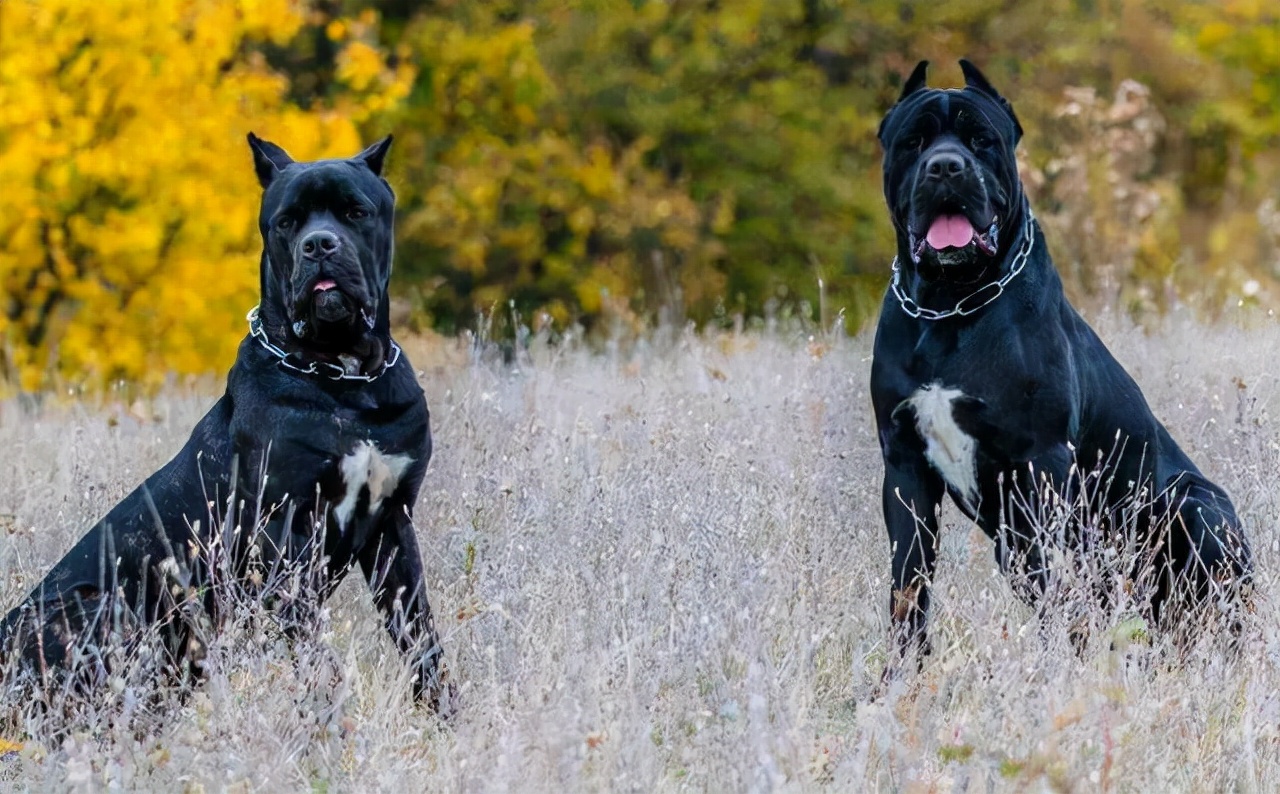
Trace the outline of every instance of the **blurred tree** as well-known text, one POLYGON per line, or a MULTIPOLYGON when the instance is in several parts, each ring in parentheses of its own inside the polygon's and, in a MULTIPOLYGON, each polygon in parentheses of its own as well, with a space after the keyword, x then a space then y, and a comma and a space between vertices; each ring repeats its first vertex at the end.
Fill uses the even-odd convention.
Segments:
POLYGON ((1255 0, 1031 0, 1021 3, 794 0, 432 0, 155 0, 142 15, 122 0, 5 0, 0 9, 0 282, 5 288, 0 368, 30 388, 52 373, 85 383, 203 371, 228 362, 254 285, 253 184, 241 138, 252 127, 303 157, 354 151, 363 137, 397 133, 390 174, 401 200, 396 287, 425 320, 447 331, 473 324, 477 313, 511 305, 527 320, 642 323, 660 316, 718 322, 786 307, 812 316, 821 304, 856 328, 877 311, 894 245, 881 201, 876 126, 917 59, 934 61, 933 85, 959 84, 958 56, 972 57, 1014 102, 1027 131, 1023 169, 1071 287, 1145 311, 1188 297, 1219 307, 1245 283, 1272 285, 1280 275, 1280 219, 1274 185, 1280 173, 1280 8, 1255 0))
POLYGON ((414 139, 400 161, 403 202, 401 284, 410 285, 436 323, 448 328, 471 323, 476 310, 511 299, 525 313, 544 309, 557 319, 593 320, 608 308, 646 314, 673 305, 702 321, 724 312, 761 312, 767 302, 815 300, 820 275, 841 286, 834 299, 865 314, 875 302, 866 286, 847 276, 859 250, 887 256, 892 243, 876 239, 871 219, 880 212, 874 185, 876 108, 862 110, 838 91, 828 91, 822 69, 799 56, 811 35, 799 4, 755 3, 508 2, 483 5, 441 2, 420 15, 404 37, 422 74, 409 103, 384 121, 414 139))
MULTIPOLYGON (((524 314, 547 308, 554 317, 591 320, 618 303, 644 315, 670 302, 700 321, 732 313, 758 314, 779 303, 814 306, 822 277, 829 306, 842 308, 854 328, 876 311, 893 239, 881 206, 876 125, 917 58, 932 59, 935 85, 957 85, 959 56, 975 57, 1015 102, 1028 130, 1028 167, 1039 169, 1046 201, 1094 201, 1116 175, 1094 171, 1091 192, 1053 188, 1056 162, 1094 146, 1088 125, 1059 129, 1067 88, 1085 84, 1108 96, 1130 77, 1146 85, 1162 129, 1153 140, 1143 170, 1124 176, 1145 194, 1163 196, 1161 210, 1147 215, 1161 244, 1118 241, 1115 250, 1134 251, 1139 262, 1072 260, 1064 264, 1082 290, 1103 288, 1093 269, 1131 268, 1137 280, 1183 278, 1195 273, 1179 263, 1210 261, 1215 272, 1231 269, 1206 249, 1214 227, 1241 227, 1241 215, 1261 199, 1231 191, 1276 137, 1280 111, 1268 99, 1275 87, 1278 17, 1265 4, 1094 0, 1052 0, 996 5, 966 0, 930 7, 894 2, 623 0, 513 0, 484 4, 440 0, 410 13, 400 5, 384 4, 422 74, 408 102, 377 121, 416 138, 399 163, 405 201, 400 285, 445 329, 471 323, 475 312, 512 299, 524 314), (582 190, 566 165, 588 157, 617 171, 618 189, 607 196, 582 190), (664 212, 644 214, 654 201, 664 212)), ((1087 222, 1132 234, 1102 201, 1087 222)), ((1099 249, 1075 246, 1069 256, 1099 249)))
POLYGON ((303 26, 302 11, 291 0, 239 0, 235 2, 155 1, 142 13, 124 0, 9 0, 0 4, 0 184, 0 283, 3 287, 1 368, 25 388, 36 388, 54 373, 73 384, 101 385, 116 379, 160 382, 169 372, 198 373, 229 364, 244 328, 242 318, 255 299, 257 279, 256 185, 244 136, 249 129, 278 140, 299 157, 357 152, 362 144, 355 123, 396 87, 384 79, 381 61, 370 67, 354 53, 339 59, 338 77, 351 88, 342 103, 305 113, 285 100, 288 83, 267 67, 255 46, 286 44, 303 26))
MULTIPOLYGON (((379 121, 400 133, 393 173, 401 195, 399 282, 415 290, 434 321, 446 329, 472 324, 476 311, 511 301, 523 312, 543 312, 558 322, 598 315, 608 303, 625 310, 631 298, 669 275, 651 270, 664 256, 679 257, 691 272, 716 258, 719 244, 705 229, 716 222, 715 208, 698 206, 680 179, 673 179, 645 164, 653 142, 640 136, 624 142, 572 128, 564 92, 546 71, 535 40, 535 25, 526 19, 512 19, 498 6, 461 6, 452 13, 424 14, 408 27, 402 41, 421 74, 407 103, 379 121)), ((696 284, 714 291, 715 283, 696 277, 696 284)))

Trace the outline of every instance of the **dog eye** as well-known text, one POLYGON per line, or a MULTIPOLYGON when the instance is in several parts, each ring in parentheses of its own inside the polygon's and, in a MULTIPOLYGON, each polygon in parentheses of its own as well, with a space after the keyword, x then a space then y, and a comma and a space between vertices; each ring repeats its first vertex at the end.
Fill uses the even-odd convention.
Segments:
POLYGON ((368 217, 369 213, 364 209, 360 207, 353 207, 348 209, 346 214, 349 220, 359 220, 368 217))
POLYGON ((902 139, 902 146, 907 149, 919 149, 923 141, 923 137, 919 135, 912 135, 902 139))
POLYGON ((294 221, 292 217, 288 216, 282 216, 276 219, 275 224, 276 229, 283 231, 287 231, 293 227, 294 221))
POLYGON ((970 145, 972 149, 977 149, 986 148, 993 145, 993 139, 987 136, 979 135, 973 137, 971 140, 970 145))

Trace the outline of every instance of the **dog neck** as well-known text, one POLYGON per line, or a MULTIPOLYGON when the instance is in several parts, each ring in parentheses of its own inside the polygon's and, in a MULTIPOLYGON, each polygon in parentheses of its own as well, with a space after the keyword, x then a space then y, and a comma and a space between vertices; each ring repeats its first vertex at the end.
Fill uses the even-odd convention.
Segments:
POLYGON ((256 310, 256 322, 261 330, 261 340, 282 353, 293 369, 318 369, 309 365, 316 363, 321 370, 329 371, 336 366, 350 376, 377 376, 390 364, 395 346, 391 339, 388 301, 385 292, 381 297, 372 327, 366 328, 361 324, 351 336, 341 342, 301 339, 295 334, 286 310, 284 297, 276 286, 265 253, 263 257, 260 306, 256 310))
POLYGON ((1023 198, 1010 226, 1018 231, 1003 243, 1001 253, 989 261, 970 266, 941 266, 930 263, 917 264, 912 261, 906 236, 899 231, 899 255, 895 258, 891 289, 908 315, 928 320, 937 320, 972 314, 995 300, 1026 265, 1035 242, 1036 228, 1028 203, 1023 198))

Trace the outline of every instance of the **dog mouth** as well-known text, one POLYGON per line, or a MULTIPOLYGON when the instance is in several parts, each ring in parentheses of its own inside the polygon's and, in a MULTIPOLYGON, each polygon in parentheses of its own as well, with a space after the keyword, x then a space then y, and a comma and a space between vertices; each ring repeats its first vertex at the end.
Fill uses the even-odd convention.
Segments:
POLYGON ((999 246, 999 218, 994 216, 981 232, 965 214, 944 211, 935 216, 923 233, 911 232, 909 243, 913 262, 919 265, 926 252, 932 251, 936 260, 943 264, 971 260, 978 253, 992 258, 997 254, 999 246))
POLYGON ((343 290, 339 288, 335 280, 325 278, 315 282, 311 289, 312 306, 311 313, 315 320, 326 323, 344 323, 350 320, 358 309, 355 301, 343 290))
POLYGON ((373 329, 375 313, 348 290, 342 288, 336 279, 319 275, 310 286, 301 291, 300 299, 295 307, 294 334, 300 338, 327 336, 326 328, 336 330, 343 328, 362 326, 366 329, 373 329))

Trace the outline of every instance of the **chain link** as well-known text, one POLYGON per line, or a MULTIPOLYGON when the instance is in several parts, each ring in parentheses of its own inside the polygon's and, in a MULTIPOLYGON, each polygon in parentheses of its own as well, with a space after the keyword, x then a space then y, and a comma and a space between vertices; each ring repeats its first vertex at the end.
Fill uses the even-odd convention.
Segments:
POLYGON ((905 294, 900 284, 900 265, 897 257, 893 259, 891 289, 904 312, 913 318, 929 321, 937 321, 956 316, 969 316, 993 302, 1001 296, 1005 288, 1024 268, 1034 245, 1034 217, 1027 207, 1023 244, 1014 258, 1012 266, 1007 274, 999 280, 985 285, 959 301, 954 308, 940 311, 920 306, 917 302, 905 294), (971 306, 967 304, 992 289, 992 294, 980 303, 971 306))
POLYGON ((349 380, 365 382, 372 382, 396 365, 401 355, 401 348, 391 340, 391 354, 377 373, 369 375, 359 374, 350 374, 341 366, 327 362, 311 360, 305 367, 296 365, 289 360, 291 355, 270 341, 259 317, 259 306, 254 306, 246 316, 250 329, 250 334, 269 352, 279 359, 278 363, 285 368, 306 375, 317 375, 336 381, 349 380))

